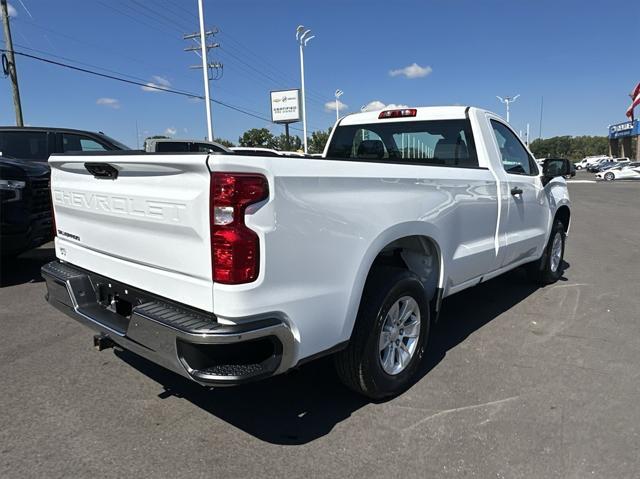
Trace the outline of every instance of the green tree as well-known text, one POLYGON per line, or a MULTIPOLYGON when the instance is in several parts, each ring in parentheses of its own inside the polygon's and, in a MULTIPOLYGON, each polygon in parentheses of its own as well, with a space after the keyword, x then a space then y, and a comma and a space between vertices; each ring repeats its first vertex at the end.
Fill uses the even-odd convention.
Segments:
POLYGON ((608 153, 608 138, 603 136, 580 136, 576 137, 568 136, 560 136, 543 139, 536 139, 530 143, 530 149, 537 158, 554 157, 568 158, 574 161, 578 161, 587 156, 602 155, 608 153))
POLYGON ((240 146, 247 147, 277 148, 277 140, 267 128, 253 128, 243 133, 243 134, 239 139, 240 146))
POLYGON ((221 138, 215 138, 214 141, 226 147, 234 147, 235 145, 234 143, 229 140, 221 138))
POLYGON ((146 138, 145 137, 145 141, 151 139, 170 139, 170 137, 169 136, 161 135, 153 135, 155 136, 150 136, 146 138))
POLYGON ((285 134, 282 134, 276 138, 277 149, 284 151, 296 151, 302 149, 302 142, 301 138, 296 135, 290 135, 289 140, 289 145, 287 145, 287 139, 285 134))
POLYGON ((308 140, 308 153, 322 153, 329 138, 332 129, 331 127, 324 131, 322 130, 314 131, 311 136, 308 140))

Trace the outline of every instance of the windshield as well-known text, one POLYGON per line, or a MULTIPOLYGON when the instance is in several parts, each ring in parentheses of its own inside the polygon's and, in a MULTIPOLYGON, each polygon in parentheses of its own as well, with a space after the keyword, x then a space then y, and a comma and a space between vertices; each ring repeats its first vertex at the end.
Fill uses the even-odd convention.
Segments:
POLYGON ((331 140, 326 158, 359 161, 377 161, 446 166, 478 167, 478 163, 469 120, 455 120, 417 121, 413 122, 399 121, 386 123, 382 122, 370 124, 338 126, 331 140))

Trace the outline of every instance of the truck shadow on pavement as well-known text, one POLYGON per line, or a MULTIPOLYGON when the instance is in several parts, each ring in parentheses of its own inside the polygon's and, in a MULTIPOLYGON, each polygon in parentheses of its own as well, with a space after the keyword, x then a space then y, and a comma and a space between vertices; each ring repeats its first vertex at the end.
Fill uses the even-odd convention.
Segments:
POLYGON ((2 258, 0 261, 0 287, 14 286, 26 283, 43 281, 40 272, 41 267, 48 262, 55 260, 55 251, 54 247, 49 245, 26 252, 16 258, 2 258))
MULTIPOLYGON (((116 351, 118 357, 163 386, 164 390, 158 397, 162 398, 173 396, 183 398, 209 413, 261 440, 278 445, 298 445, 310 442, 329 433, 336 425, 370 402, 366 399, 345 388, 336 377, 330 357, 314 361, 289 373, 260 382, 232 388, 206 389, 127 351, 116 351)), ((505 275, 455 295, 445 301, 440 320, 433 331, 419 381, 446 357, 447 352, 455 347, 476 331, 532 294, 538 287, 529 282, 521 270, 515 270, 505 275)))

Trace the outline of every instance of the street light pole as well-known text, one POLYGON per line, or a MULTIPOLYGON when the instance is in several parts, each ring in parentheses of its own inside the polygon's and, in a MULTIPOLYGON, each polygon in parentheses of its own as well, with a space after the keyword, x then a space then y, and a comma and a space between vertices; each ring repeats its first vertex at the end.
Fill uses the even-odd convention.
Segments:
POLYGON ((296 29, 296 39, 299 44, 300 60, 301 82, 302 109, 303 117, 303 137, 304 153, 307 154, 308 152, 307 129, 306 116, 305 80, 304 69, 304 49, 308 42, 315 36, 309 36, 311 30, 304 27, 303 25, 299 25, 296 29))
POLYGON ((336 116, 336 123, 339 119, 339 99, 343 94, 344 93, 342 90, 338 89, 335 92, 335 96, 336 116))
POLYGON ((208 141, 213 141, 213 134, 211 112, 211 107, 209 85, 209 81, 207 59, 207 53, 206 38, 204 25, 203 0, 198 0, 199 21, 200 29, 200 41, 202 62, 205 96, 207 127, 207 135, 208 141))
POLYGON ((508 124, 510 121, 510 104, 516 101, 520 94, 519 94, 512 97, 507 96, 503 98, 499 96, 497 96, 498 100, 504 104, 506 105, 506 120, 508 124))

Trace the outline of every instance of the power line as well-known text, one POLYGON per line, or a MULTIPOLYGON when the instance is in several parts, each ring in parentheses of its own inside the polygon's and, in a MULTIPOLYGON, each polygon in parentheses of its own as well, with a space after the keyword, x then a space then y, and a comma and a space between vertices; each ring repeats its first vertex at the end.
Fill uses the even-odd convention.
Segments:
MULTIPOLYGON (((158 25, 162 25, 165 29, 161 29, 154 25, 144 22, 133 16, 99 0, 98 3, 107 8, 127 17, 148 27, 168 35, 166 28, 168 26, 173 29, 178 30, 175 24, 168 25, 163 21, 148 16, 129 5, 120 5, 128 8, 138 15, 143 15, 146 20, 155 21, 158 25)), ((294 82, 288 81, 282 82, 277 80, 272 76, 257 69, 244 61, 225 48, 224 53, 235 62, 245 65, 253 71, 279 87, 285 85, 288 87, 294 82)), ((307 92, 308 100, 321 107, 317 110, 324 109, 326 98, 312 92, 307 92)), ((260 59, 256 54, 236 40, 231 38, 229 34, 225 33, 226 37, 234 42, 250 53, 254 57, 260 59)), ((259 79, 245 67, 236 65, 240 70, 247 74, 247 78, 254 80, 259 79)), ((141 5, 143 9, 148 10, 148 7, 141 5)), ((283 78, 286 78, 281 74, 277 74, 283 78)), ((268 65, 263 59, 262 63, 268 65)), ((219 33, 223 33, 221 29, 219 33)), ((264 80, 262 84, 266 84, 264 80)))
POLYGON ((184 9, 177 9, 178 5, 174 4, 171 0, 165 0, 161 3, 163 3, 163 9, 170 10, 172 14, 180 16, 182 20, 186 22, 191 23, 195 17, 196 13, 194 12, 189 12, 184 9))
MULTIPOLYGON (((13 45, 22 49, 42 54, 59 59, 80 65, 93 68, 136 80, 146 83, 150 81, 147 79, 113 70, 108 68, 84 62, 67 57, 55 54, 47 51, 36 49, 15 43, 13 45)), ((215 88, 224 92, 229 95, 239 99, 246 99, 246 96, 240 96, 236 93, 219 85, 215 88)), ((245 106, 241 106, 245 111, 249 111, 258 115, 262 115, 263 113, 245 106)), ((4 40, 0 39, 3 44, 4 40)), ((182 75, 185 79, 186 76, 182 75)))
MULTIPOLYGON (((266 66, 274 74, 285 80, 284 83, 296 84, 298 80, 290 76, 286 75, 270 63, 265 60, 264 57, 255 53, 248 47, 244 45, 224 30, 220 29, 220 33, 233 43, 235 43, 240 48, 244 50, 255 59, 255 61, 259 62, 266 66)), ((314 91, 314 89, 306 88, 308 97, 316 97, 318 101, 323 103, 324 107, 324 102, 328 101, 328 97, 321 93, 314 91)))
MULTIPOLYGON (((162 67, 158 65, 150 63, 143 59, 119 52, 114 52, 111 44, 108 48, 105 44, 100 45, 100 44, 90 42, 44 26, 33 22, 18 18, 12 20, 17 22, 23 26, 39 29, 60 37, 65 38, 80 45, 94 49, 99 49, 113 56, 117 56, 119 58, 125 58, 155 68, 159 68, 166 69, 166 65, 162 67)), ((169 70, 174 72, 177 70, 169 70)))
POLYGON ((23 45, 17 44, 13 44, 22 49, 47 55, 56 58, 74 63, 88 67, 94 68, 126 77, 143 82, 147 82, 150 81, 133 75, 121 73, 120 72, 96 65, 83 62, 41 50, 32 48, 23 45))
MULTIPOLYGON (((147 27, 148 28, 152 29, 169 36, 174 37, 166 31, 166 26, 163 25, 163 29, 157 26, 143 21, 139 18, 132 15, 116 8, 112 5, 107 4, 101 1, 97 2, 104 7, 130 19, 147 27)), ((179 38, 177 34, 176 34, 175 38, 179 38)), ((138 15, 139 13, 134 10, 138 15)))
MULTIPOLYGON (((147 17, 150 19, 158 19, 158 21, 172 28, 184 29, 188 29, 193 28, 188 26, 186 28, 178 22, 173 18, 167 16, 154 9, 149 8, 140 2, 136 0, 130 0, 134 5, 138 7, 140 11, 144 12, 148 12, 147 17)), ((126 4, 131 9, 133 9, 132 5, 126 4)))
MULTIPOLYGON (((14 54, 61 67, 125 83, 144 87, 191 98, 204 99, 202 95, 176 89, 149 84, 143 81, 136 81, 109 74, 102 73, 49 59, 27 53, 14 51, 14 54)), ((271 119, 247 111, 239 107, 220 100, 210 99, 210 101, 214 103, 235 111, 258 119, 266 122, 271 123, 271 119)), ((8 49, 0 49, 0 52, 7 53, 8 49)), ((300 128, 292 127, 292 129, 303 131, 300 128)), ((119 75, 124 76, 124 73, 119 75)))
MULTIPOLYGON (((253 68, 252 67, 253 72, 247 68, 251 66, 241 60, 234 56, 235 57, 230 56, 227 49, 221 47, 220 49, 223 55, 229 55, 226 60, 231 62, 234 66, 226 68, 229 75, 233 72, 243 72, 248 79, 259 82, 266 86, 267 88, 272 89, 274 84, 278 88, 283 88, 284 84, 288 89, 290 86, 274 79, 265 77, 264 79, 256 76, 254 72, 260 72, 253 68), (242 65, 248 65, 245 67, 242 65)), ((321 107, 324 114, 324 103, 323 103, 312 98, 307 99, 319 106, 314 107, 314 110, 321 111, 321 107)))

